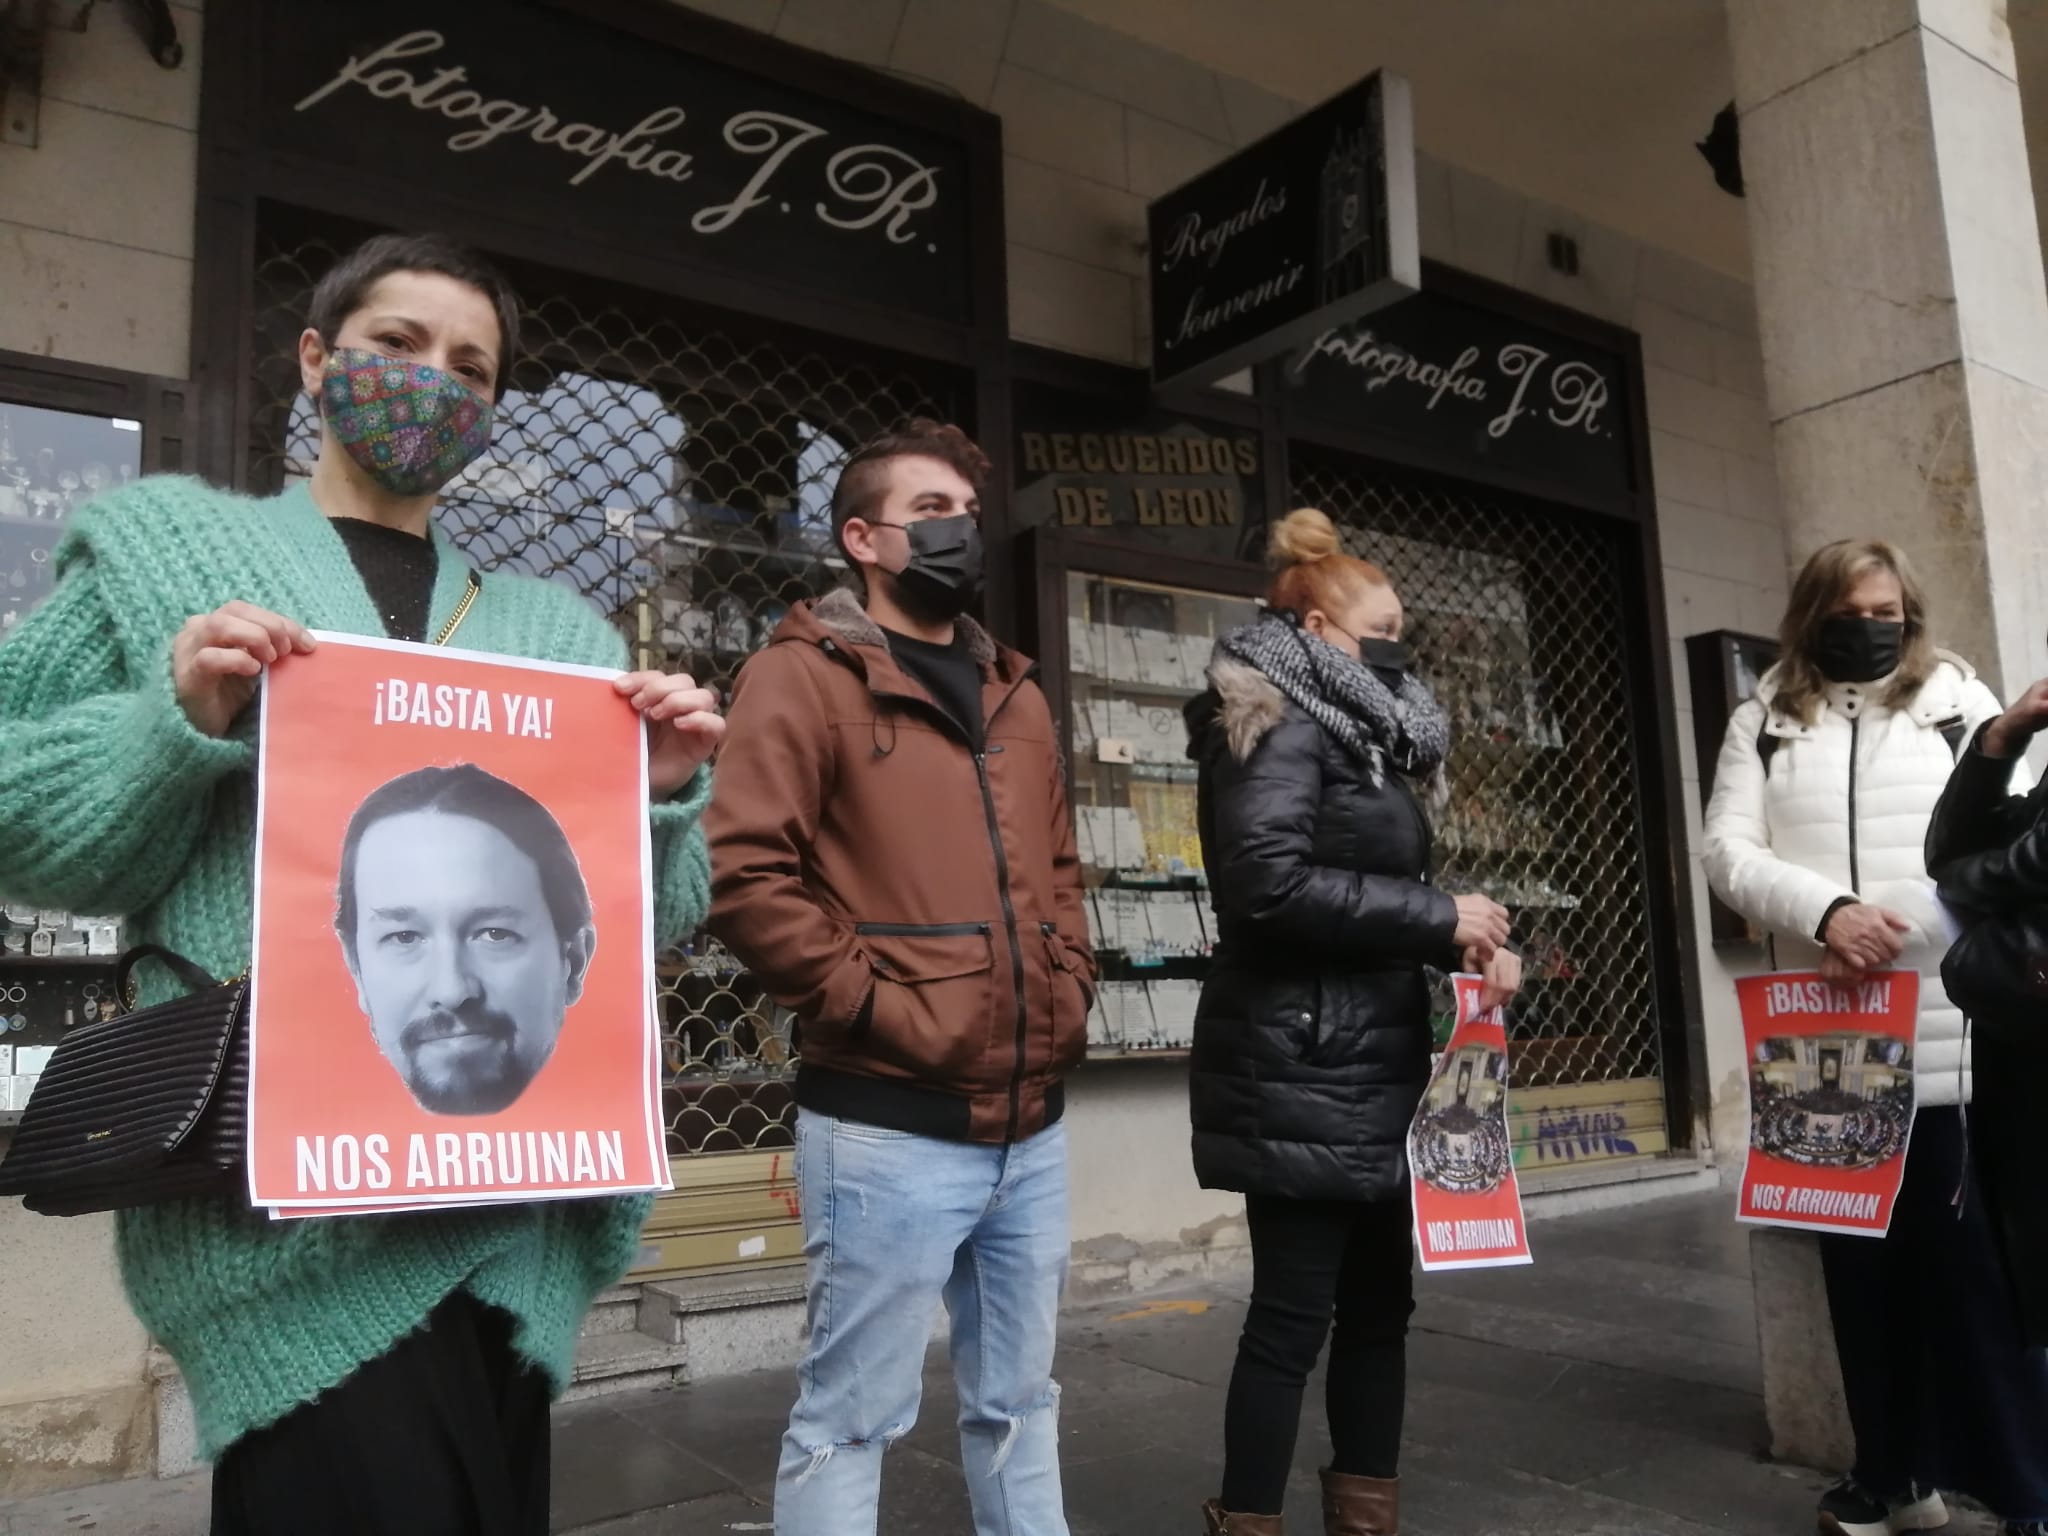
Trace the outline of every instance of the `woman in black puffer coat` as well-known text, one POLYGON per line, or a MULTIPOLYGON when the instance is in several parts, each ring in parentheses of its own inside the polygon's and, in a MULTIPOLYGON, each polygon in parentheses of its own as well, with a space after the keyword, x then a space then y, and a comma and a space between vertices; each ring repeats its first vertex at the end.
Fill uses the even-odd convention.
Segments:
POLYGON ((1411 1209, 1404 1141, 1431 1063, 1427 966, 1481 971, 1496 1002, 1520 985, 1505 909, 1483 896, 1453 897, 1430 884, 1431 837, 1425 808, 1409 780, 1439 785, 1449 728, 1429 689, 1410 673, 1399 599, 1378 568, 1340 552, 1337 531, 1321 511, 1294 511, 1271 534, 1277 573, 1263 619, 1219 641, 1207 691, 1189 705, 1190 755, 1199 765, 1200 832, 1219 930, 1215 959, 1197 1014, 1191 1080, 1194 1163, 1203 1186, 1245 1192, 1256 1274, 1226 1409, 1226 1464, 1221 1498, 1204 1506, 1209 1536, 1276 1536, 1305 1384, 1335 1318, 1327 1389, 1333 1465, 1323 1473, 1327 1536, 1391 1536, 1398 1528, 1396 1467, 1403 1414, 1405 1333, 1412 1304, 1411 1209))
MULTIPOLYGON (((2048 724, 2048 679, 2041 679, 2001 715, 1984 725, 1961 756, 1931 819, 1925 858, 1944 902, 1964 929, 1941 968, 1946 991, 1973 1022, 1973 1091, 1967 1135, 2014 1305, 2012 1321, 1993 1324, 2026 1350, 2024 1369, 2040 1384, 2048 1341, 2048 1199, 2039 1182, 2040 1092, 2048 1076, 2048 778, 2023 795, 2012 793, 2015 767, 2048 724)), ((2038 1447, 2039 1413, 2021 1431, 2038 1447)), ((2022 1399, 2003 1420, 2025 1419, 2028 1406, 2022 1399)))

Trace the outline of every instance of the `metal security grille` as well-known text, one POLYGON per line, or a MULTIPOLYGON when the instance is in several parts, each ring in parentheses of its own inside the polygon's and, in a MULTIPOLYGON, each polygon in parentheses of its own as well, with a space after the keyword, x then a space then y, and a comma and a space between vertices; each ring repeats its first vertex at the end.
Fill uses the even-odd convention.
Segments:
POLYGON ((1514 1087, 1529 1088, 1662 1077, 1663 1063, 1638 819, 1622 622, 1623 571, 1617 543, 1594 527, 1455 487, 1337 461, 1296 458, 1293 487, 1297 503, 1322 507, 1340 524, 1349 550, 1383 567, 1402 599, 1418 669, 1433 685, 1453 724, 1449 806, 1436 815, 1439 877, 1452 892, 1483 891, 1512 909, 1528 984, 1510 1015, 1514 1087))
MULTIPOLYGON (((516 569, 574 584, 620 626, 641 665, 686 672, 727 692, 743 660, 765 642, 792 602, 828 590, 844 567, 832 548, 828 499, 839 468, 861 443, 912 414, 946 414, 929 386, 904 374, 681 321, 653 296, 551 291, 545 274, 521 273, 525 316, 519 359, 488 452, 443 493, 440 521, 481 569, 516 569)), ((660 957, 666 1077, 664 1104, 672 1155, 790 1147, 793 1143, 791 1023, 723 947, 702 934, 660 957)), ((347 242, 273 235, 259 246, 249 484, 263 490, 309 474, 318 444, 317 414, 300 386, 296 347, 314 284, 347 242)))

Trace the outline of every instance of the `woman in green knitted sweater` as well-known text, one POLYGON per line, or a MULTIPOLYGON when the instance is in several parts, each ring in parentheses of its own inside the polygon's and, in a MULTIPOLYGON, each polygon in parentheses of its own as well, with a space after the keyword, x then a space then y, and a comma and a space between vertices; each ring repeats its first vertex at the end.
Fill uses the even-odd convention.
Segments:
MULTIPOLYGON (((313 647, 309 629, 424 639, 445 625, 465 593, 470 566, 431 520, 437 491, 488 444, 491 413, 509 375, 518 312, 505 279, 466 252, 434 237, 380 237, 343 260, 320 285, 300 348, 304 386, 323 407, 321 449, 311 484, 254 501, 185 478, 155 477, 103 499, 75 520, 57 554, 58 587, 0 649, 0 878, 11 897, 74 910, 123 912, 139 939, 161 943, 223 977, 246 969, 252 952, 253 696, 263 669, 313 647)), ((547 1521, 547 1403, 567 1382, 579 1321, 596 1292, 623 1274, 636 1250, 646 1199, 583 1199, 431 1213, 275 1222, 231 1199, 161 1204, 121 1213, 118 1250, 134 1310, 178 1362, 193 1400, 202 1452, 215 1459, 214 1533, 544 1533, 547 1521)), ((705 762, 722 728, 714 697, 687 678, 637 672, 617 684, 649 721, 657 937, 670 940, 698 924, 709 900, 700 816, 710 790, 705 762)), ((462 622, 463 647, 547 661, 623 667, 622 638, 572 590, 536 579, 492 572, 462 622)))

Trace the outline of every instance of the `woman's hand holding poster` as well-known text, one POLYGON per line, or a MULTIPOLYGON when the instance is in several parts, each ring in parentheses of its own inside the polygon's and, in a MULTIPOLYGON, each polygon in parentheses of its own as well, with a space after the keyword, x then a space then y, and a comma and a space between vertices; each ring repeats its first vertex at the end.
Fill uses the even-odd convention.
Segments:
POLYGON ((1417 1247, 1424 1271, 1527 1264, 1531 1262, 1507 1122, 1508 1052, 1501 1009, 1481 1010, 1482 978, 1474 975, 1454 975, 1457 1022, 1439 1058, 1408 1136, 1417 1247))
POLYGON ((1872 972, 1859 982, 1834 984, 1813 972, 1788 972, 1744 978, 1737 982, 1749 1066, 1750 1142, 1737 1217, 1747 1222, 1880 1237, 1886 1233, 1903 1176, 1915 1111, 1914 1054, 1920 977, 1914 971, 1872 972))
POLYGON ((253 1204, 298 1217, 669 1188, 659 1105, 645 728, 605 671, 326 634, 317 651, 272 671, 263 690, 258 779, 256 930, 250 1025, 249 1193, 253 1204))

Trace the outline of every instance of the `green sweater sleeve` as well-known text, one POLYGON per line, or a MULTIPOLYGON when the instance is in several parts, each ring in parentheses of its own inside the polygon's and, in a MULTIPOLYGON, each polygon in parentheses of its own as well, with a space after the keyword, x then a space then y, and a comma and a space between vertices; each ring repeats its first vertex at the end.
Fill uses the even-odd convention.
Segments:
MULTIPOLYGON (((658 947, 678 942, 701 927, 710 907, 709 859, 701 819, 709 802, 712 774, 708 763, 675 795, 650 807, 655 940, 658 947)), ((591 605, 577 600, 565 606, 564 659, 585 665, 626 669, 630 658, 623 638, 591 605)))
POLYGON ((16 899, 83 912, 131 913, 148 906, 169 888, 192 853, 206 820, 203 803, 216 780, 252 762, 247 742, 209 738, 191 726, 174 696, 168 651, 159 670, 145 677, 129 676, 94 563, 84 556, 72 562, 56 589, 0 646, 0 890, 16 899))
POLYGON ((672 798, 651 808, 656 943, 675 944, 701 926, 709 910, 710 876, 708 852, 701 819, 710 799, 712 771, 708 763, 672 798))

